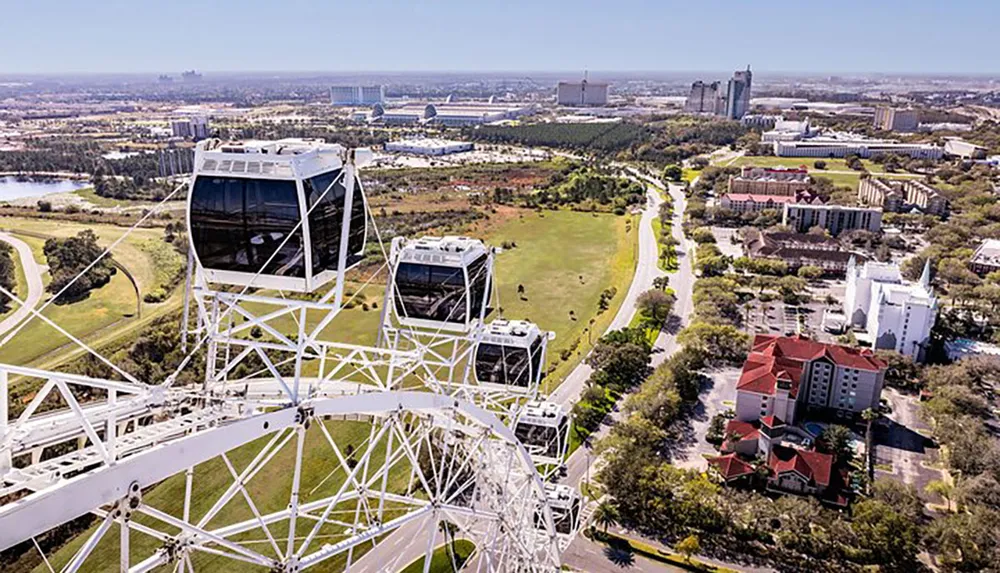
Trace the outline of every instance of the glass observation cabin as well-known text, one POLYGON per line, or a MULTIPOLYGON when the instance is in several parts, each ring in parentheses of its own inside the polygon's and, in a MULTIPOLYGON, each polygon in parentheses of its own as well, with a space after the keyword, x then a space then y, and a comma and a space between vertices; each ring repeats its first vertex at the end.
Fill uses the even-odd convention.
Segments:
MULTIPOLYGON (((575 489, 566 485, 546 483, 544 487, 552 514, 553 523, 557 533, 568 535, 575 531, 579 522, 581 511, 581 496, 575 489)), ((535 524, 537 528, 544 529, 544 514, 538 510, 535 515, 535 524)))
POLYGON ((537 325, 526 321, 497 319, 489 324, 476 347, 474 355, 474 370, 476 381, 481 385, 494 385, 503 387, 529 390, 536 388, 542 377, 547 342, 554 337, 554 333, 541 331, 537 325))
POLYGON ((558 403, 534 401, 526 404, 516 421, 514 428, 514 434, 538 463, 561 464, 567 451, 569 440, 569 417, 564 409, 558 403))
POLYGON ((392 249, 394 266, 392 291, 393 311, 399 323, 410 327, 461 332, 467 332, 475 322, 483 320, 487 313, 492 290, 493 252, 482 241, 466 237, 446 236, 405 240, 399 236, 393 240, 392 249))
POLYGON ((372 152, 367 149, 351 149, 317 140, 295 139, 225 142, 212 138, 197 144, 188 198, 188 225, 192 250, 207 282, 312 293, 358 262, 363 255, 367 232, 366 200, 356 169, 371 162, 372 152))

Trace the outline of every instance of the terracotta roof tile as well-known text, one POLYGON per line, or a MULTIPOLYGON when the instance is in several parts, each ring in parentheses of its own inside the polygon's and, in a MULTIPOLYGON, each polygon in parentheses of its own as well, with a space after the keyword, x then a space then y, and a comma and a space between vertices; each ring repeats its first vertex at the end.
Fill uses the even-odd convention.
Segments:
POLYGON ((740 477, 753 474, 755 469, 749 464, 740 459, 736 454, 728 454, 726 455, 708 458, 707 462, 718 470, 721 476, 727 481, 740 477))
POLYGON ((788 472, 795 471, 807 479, 824 488, 830 486, 833 461, 833 456, 818 452, 800 450, 779 445, 773 445, 768 461, 768 466, 775 475, 788 472))

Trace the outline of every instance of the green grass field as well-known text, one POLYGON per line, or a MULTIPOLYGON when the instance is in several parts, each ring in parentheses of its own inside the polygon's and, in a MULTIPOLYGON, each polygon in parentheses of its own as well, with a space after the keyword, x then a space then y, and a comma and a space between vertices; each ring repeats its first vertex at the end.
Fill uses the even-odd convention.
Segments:
MULTIPOLYGON (((778 167, 795 168, 803 166, 807 168, 811 176, 829 178, 835 186, 856 188, 860 177, 860 172, 851 170, 844 159, 804 158, 743 156, 738 158, 733 162, 732 166, 737 167, 747 165, 767 167, 778 167), (818 160, 826 162, 826 169, 816 169, 813 164, 818 160)), ((888 178, 917 178, 923 176, 914 174, 902 173, 887 173, 882 166, 870 160, 861 160, 866 170, 875 175, 888 178)))
MULTIPOLYGON (((593 317, 593 328, 599 333, 611 322, 631 281, 635 265, 638 218, 564 211, 523 212, 523 216, 506 220, 489 233, 488 239, 494 246, 510 240, 518 245, 499 254, 497 262, 498 306, 503 306, 505 317, 530 319, 558 336, 550 345, 549 361, 557 366, 546 382, 554 386, 579 362, 589 349, 586 331, 593 317), (598 314, 600 292, 613 284, 618 291, 607 310, 598 314), (560 359, 560 350, 575 347, 566 361, 560 359), (525 286, 524 301, 517 296, 518 283, 525 286)), ((288 502, 288 488, 285 484, 292 465, 292 449, 288 445, 251 483, 251 494, 261 513, 278 510, 288 502)), ((330 492, 344 476, 329 477, 329 450, 322 442, 322 435, 315 427, 308 432, 303 479, 304 502, 330 492)), ((346 311, 326 330, 331 339, 363 343, 373 343, 379 316, 379 309, 364 311, 360 305, 346 311)), ((202 484, 193 501, 192 516, 202 515, 232 480, 220 459, 216 459, 196 467, 195 484, 202 484)), ((184 477, 176 474, 143 495, 154 506, 178 516, 184 477)), ((116 568, 118 554, 118 528, 114 525, 97 549, 85 571, 103 571, 116 568)), ((125 312, 123 307, 98 313, 99 308, 80 307, 83 302, 65 308, 78 316, 60 316, 59 323, 81 329, 96 324, 97 318, 125 312)), ((367 424, 338 422, 328 425, 338 443, 358 446, 368 433, 367 424)), ((117 277, 104 289, 121 288, 116 297, 94 292, 93 304, 124 300, 124 306, 134 305, 134 295, 123 277, 117 277)), ((241 496, 236 496, 211 525, 230 523, 253 516, 241 496)), ((232 561, 199 554, 195 563, 196 570, 231 571, 232 561)), ((146 556, 157 546, 152 540, 133 533, 131 540, 133 563, 146 556)), ((238 472, 260 448, 260 441, 235 449, 231 456, 238 472)), ((63 566, 87 536, 81 535, 50 557, 55 567, 63 566)), ((382 304, 381 285, 371 285, 363 294, 365 302, 382 304)), ((333 559, 319 567, 318 571, 336 571, 344 565, 342 560, 333 559)), ((343 531, 322 530, 323 542, 335 542, 343 531)), ((284 331, 295 331, 294 322, 289 318, 275 326, 284 331)), ((268 542, 255 545, 256 550, 270 554, 268 542)), ((26 331, 36 344, 44 344, 37 333, 26 331)), ((355 560, 367 549, 367 545, 354 550, 355 560)), ((142 280, 156 280, 155 271, 151 270, 142 280)), ((288 534, 277 527, 272 529, 275 537, 288 534)), ((259 530, 251 533, 254 540, 265 537, 259 530)), ((144 254, 140 245, 132 245, 138 255, 144 254)), ((436 553, 431 570, 439 570, 436 553)), ((64 310, 53 306, 46 313, 64 310)))
MULTIPOLYGON (((453 565, 447 547, 443 545, 435 549, 432 556, 429 571, 432 573, 457 573, 475 549, 475 545, 470 541, 462 539, 458 539, 455 543, 455 559, 458 569, 456 570, 453 565)), ((421 557, 403 569, 401 573, 423 573, 425 558, 421 557)))
MULTIPOLYGON (((87 298, 71 304, 51 304, 43 314, 72 334, 92 343, 98 337, 136 321, 137 300, 134 289, 124 273, 118 271, 108 284, 91 292, 87 298)), ((116 260, 131 271, 143 294, 165 283, 165 274, 181 269, 183 258, 162 240, 162 229, 137 229, 111 253, 116 260)), ((69 339, 48 325, 38 320, 34 320, 6 345, 0 349, 0 362, 38 365, 47 364, 79 351, 69 339)), ((3 220, 3 227, 13 233, 29 245, 37 262, 43 266, 47 263, 43 250, 45 236, 68 237, 90 228, 97 234, 102 245, 107 245, 122 235, 126 229, 108 225, 88 225, 70 222, 19 218, 3 220)), ((179 292, 162 304, 142 304, 143 317, 160 315, 165 309, 176 308, 179 298, 179 292)), ((50 278, 46 272, 43 276, 43 284, 48 285, 50 278)), ((43 302, 52 295, 47 293, 43 302)))
MULTIPOLYGON (((637 223, 631 223, 629 218, 603 214, 598 215, 565 211, 539 213, 532 212, 504 224, 489 240, 496 246, 506 241, 515 241, 518 247, 499 254, 496 268, 499 299, 494 305, 504 308, 504 316, 511 319, 528 319, 556 333, 556 339, 549 343, 548 362, 557 366, 545 381, 550 391, 577 365, 589 349, 587 329, 593 318, 593 333, 601 333, 612 320, 630 284, 636 263, 637 223), (602 291, 611 286, 618 289, 609 309, 598 315, 598 303, 602 291), (560 352, 575 348, 567 361, 560 360, 560 352), (517 296, 518 283, 525 286, 524 301, 517 296)), ((597 336, 592 334, 590 342, 596 342, 597 336)))

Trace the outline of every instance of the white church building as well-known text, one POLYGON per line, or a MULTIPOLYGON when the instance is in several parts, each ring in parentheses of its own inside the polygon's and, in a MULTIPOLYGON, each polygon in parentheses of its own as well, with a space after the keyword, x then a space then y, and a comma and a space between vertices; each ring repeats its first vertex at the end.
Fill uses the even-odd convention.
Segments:
POLYGON ((918 283, 904 283, 898 265, 870 261, 859 267, 853 257, 848 264, 845 303, 845 314, 851 326, 864 332, 856 332, 857 339, 869 343, 873 349, 891 349, 908 356, 919 362, 923 361, 932 328, 936 318, 938 304, 930 285, 930 271, 928 262, 918 283))

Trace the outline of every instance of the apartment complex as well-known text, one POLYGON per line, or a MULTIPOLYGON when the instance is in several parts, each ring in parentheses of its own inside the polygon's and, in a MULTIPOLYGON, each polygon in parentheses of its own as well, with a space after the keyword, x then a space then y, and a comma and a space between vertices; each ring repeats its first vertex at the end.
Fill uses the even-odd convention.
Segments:
POLYGON ((609 83, 591 82, 585 79, 579 82, 559 82, 557 86, 557 101, 558 105, 567 106, 605 106, 608 102, 609 83))
POLYGON ((802 337, 782 337, 761 334, 755 337, 737 385, 736 420, 752 423, 769 416, 774 416, 787 423, 794 424, 804 410, 811 409, 830 411, 841 417, 854 417, 866 409, 878 407, 887 365, 870 350, 821 343, 802 337))
POLYGON ((385 99, 385 87, 382 85, 372 85, 368 86, 356 85, 340 85, 330 87, 330 99, 332 105, 371 105, 384 103, 385 99))
POLYGON ((795 232, 804 233, 815 227, 819 227, 826 230, 834 237, 845 231, 862 230, 878 233, 881 229, 881 220, 882 210, 878 208, 856 207, 833 205, 796 203, 784 205, 783 224, 790 226, 795 232))
POLYGON ((983 277, 992 272, 1000 271, 1000 240, 996 239, 986 239, 980 245, 974 253, 969 263, 969 268, 978 275, 983 277))
POLYGON ((919 361, 923 360, 937 312, 937 300, 930 286, 929 260, 925 265, 922 277, 918 283, 904 283, 898 265, 869 261, 859 267, 852 257, 846 273, 847 283, 844 308, 849 324, 863 332, 855 332, 858 339, 869 344, 872 348, 893 350, 919 361))
POLYGON ((916 132, 919 124, 919 115, 916 109, 897 109, 889 107, 879 107, 875 109, 874 122, 874 127, 879 130, 901 132, 916 132))
POLYGON ((894 180, 872 177, 860 180, 858 191, 858 199, 862 204, 882 207, 885 212, 899 212, 911 209, 918 209, 923 213, 942 217, 946 216, 949 210, 949 202, 940 191, 919 180, 910 179, 906 180, 894 180))
POLYGON ((789 271, 793 272, 803 266, 814 266, 822 269, 827 275, 844 275, 852 258, 865 262, 865 256, 844 250, 839 241, 820 235, 804 233, 763 232, 755 228, 750 228, 742 232, 744 251, 749 258, 781 260, 788 265, 789 271))

